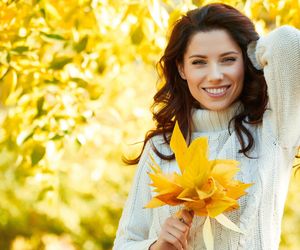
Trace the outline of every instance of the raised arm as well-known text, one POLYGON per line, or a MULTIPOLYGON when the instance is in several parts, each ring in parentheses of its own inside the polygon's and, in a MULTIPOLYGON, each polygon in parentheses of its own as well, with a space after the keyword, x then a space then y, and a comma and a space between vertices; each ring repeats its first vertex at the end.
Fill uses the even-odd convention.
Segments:
POLYGON ((290 26, 282 26, 272 31, 265 36, 261 37, 257 42, 252 42, 248 47, 248 54, 254 66, 258 69, 263 69, 268 88, 269 102, 269 107, 271 111, 266 114, 270 116, 271 125, 274 135, 281 146, 286 147, 296 146, 299 142, 300 134, 300 31, 297 29, 290 26))
MULTIPOLYGON (((119 224, 113 250, 147 250, 149 247, 156 239, 149 239, 148 236, 152 220, 152 209, 147 209, 143 208, 151 199, 151 191, 149 185, 150 179, 148 176, 147 171, 149 171, 149 156, 150 152, 152 152, 150 143, 148 142, 145 147, 144 151, 138 165, 131 190, 127 199, 119 224)), ((154 158, 156 154, 152 154, 154 158)))

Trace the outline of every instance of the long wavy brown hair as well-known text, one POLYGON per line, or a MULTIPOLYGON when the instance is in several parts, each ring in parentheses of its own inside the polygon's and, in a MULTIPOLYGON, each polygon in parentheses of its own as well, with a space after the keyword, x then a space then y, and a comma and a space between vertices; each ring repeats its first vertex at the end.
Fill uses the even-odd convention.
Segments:
MULTIPOLYGON (((153 136, 162 135, 164 139, 165 143, 169 144, 171 133, 177 120, 181 130, 188 143, 191 143, 192 125, 191 110, 194 108, 200 108, 199 104, 192 96, 185 81, 180 76, 177 67, 183 61, 183 57, 190 40, 195 33, 219 29, 227 31, 242 50, 245 71, 244 80, 244 86, 241 94, 239 98, 244 107, 243 111, 231 119, 228 128, 230 134, 230 124, 233 123, 233 128, 236 132, 241 146, 239 152, 248 157, 252 157, 247 154, 254 144, 254 140, 252 135, 245 125, 245 123, 256 125, 261 123, 266 107, 268 101, 267 88, 263 72, 255 69, 247 55, 247 45, 252 41, 258 40, 259 36, 251 20, 236 9, 228 5, 219 3, 214 3, 189 11, 178 20, 174 25, 166 48, 163 55, 156 66, 163 85, 155 95, 152 107, 153 118, 155 122, 155 129, 148 131, 146 134, 142 151, 138 157, 130 160, 126 159, 124 161, 128 164, 136 164, 139 160, 146 144, 153 136)), ((152 145, 154 152, 161 158, 165 160, 170 160, 174 159, 174 154, 170 155, 165 155, 161 153, 152 145)))

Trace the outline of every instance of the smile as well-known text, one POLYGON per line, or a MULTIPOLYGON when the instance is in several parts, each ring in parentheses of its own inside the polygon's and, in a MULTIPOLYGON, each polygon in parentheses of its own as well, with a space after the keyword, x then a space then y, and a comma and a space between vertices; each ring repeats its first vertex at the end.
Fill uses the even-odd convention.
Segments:
POLYGON ((225 87, 213 88, 202 88, 210 95, 208 96, 219 97, 225 95, 225 94, 227 90, 230 86, 223 86, 225 87))

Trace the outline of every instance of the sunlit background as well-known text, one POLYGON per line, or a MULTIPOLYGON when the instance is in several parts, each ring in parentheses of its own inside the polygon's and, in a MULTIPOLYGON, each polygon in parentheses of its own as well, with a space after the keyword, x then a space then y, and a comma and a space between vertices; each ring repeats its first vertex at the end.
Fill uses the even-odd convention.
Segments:
MULTIPOLYGON (((153 126, 150 110, 153 95, 158 84, 155 66, 165 46, 170 26, 185 11, 213 1, 147 0, 142 1, 97 0, 1 0, 0 7, 0 211, 0 250, 94 250, 111 249, 120 216, 130 185, 135 170, 134 166, 124 166, 120 160, 122 155, 135 156, 140 149, 145 132, 153 126)), ((253 19, 260 34, 283 24, 290 24, 300 29, 300 0, 259 0, 237 1, 219 1, 231 4, 253 19)), ((283 222, 283 229, 280 250, 300 250, 300 177, 296 176, 292 180, 283 222)))

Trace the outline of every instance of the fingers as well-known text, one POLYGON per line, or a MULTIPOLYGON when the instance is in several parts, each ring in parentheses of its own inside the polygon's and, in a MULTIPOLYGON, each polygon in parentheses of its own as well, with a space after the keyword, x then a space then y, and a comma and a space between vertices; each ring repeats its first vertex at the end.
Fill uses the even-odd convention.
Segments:
POLYGON ((175 233, 173 232, 168 232, 165 237, 165 240, 173 246, 178 250, 185 250, 186 248, 186 244, 184 247, 180 241, 178 241, 178 238, 171 233, 175 233))
POLYGON ((181 218, 183 219, 182 223, 183 222, 189 226, 191 226, 194 215, 194 211, 190 210, 192 211, 184 210, 186 209, 182 210, 181 214, 181 218))
POLYGON ((165 222, 162 227, 162 230, 158 240, 160 246, 165 246, 160 249, 168 249, 167 245, 164 244, 164 242, 170 244, 176 248, 176 249, 185 250, 187 249, 187 234, 189 230, 189 226, 188 226, 184 223, 179 221, 178 218, 170 217, 165 221, 165 222))
POLYGON ((169 220, 168 223, 169 223, 174 227, 183 233, 186 233, 189 229, 189 225, 186 224, 185 221, 182 220, 181 222, 178 218, 172 218, 172 220, 169 220))
POLYGON ((186 249, 187 247, 187 238, 186 238, 189 227, 183 223, 177 220, 178 219, 168 220, 169 226, 169 228, 168 233, 175 237, 175 238, 177 242, 179 241, 183 249, 186 249))
POLYGON ((157 241, 156 248, 154 249, 182 250, 186 250, 187 248, 187 239, 189 231, 190 228, 192 223, 193 217, 194 216, 193 212, 184 209, 180 215, 180 218, 176 217, 177 216, 170 217, 166 220, 162 227, 162 230, 157 241))

